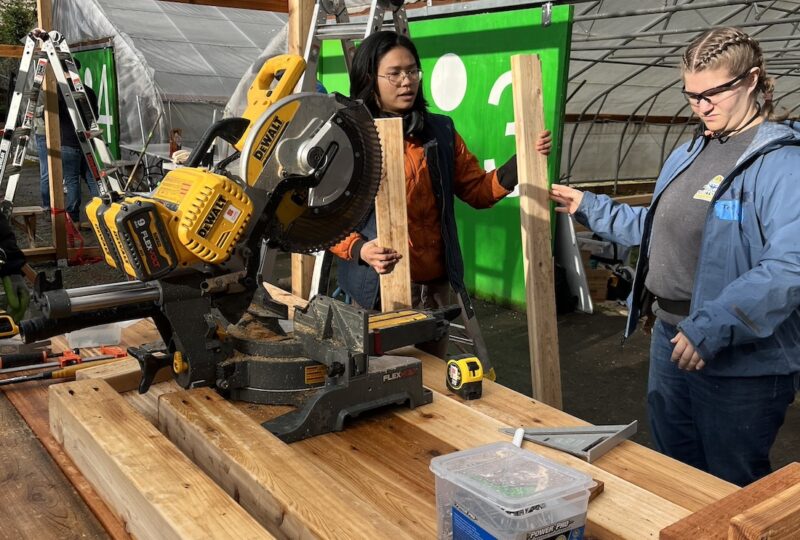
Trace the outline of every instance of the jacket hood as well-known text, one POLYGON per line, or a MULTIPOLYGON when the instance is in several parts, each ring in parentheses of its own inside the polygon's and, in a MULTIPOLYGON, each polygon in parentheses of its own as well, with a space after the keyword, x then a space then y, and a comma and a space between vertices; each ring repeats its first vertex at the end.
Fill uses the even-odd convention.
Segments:
POLYGON ((758 131, 748 147, 737 162, 737 165, 750 158, 755 155, 763 153, 772 149, 777 145, 782 146, 788 144, 800 145, 800 125, 793 121, 777 122, 764 121, 758 128, 758 131))

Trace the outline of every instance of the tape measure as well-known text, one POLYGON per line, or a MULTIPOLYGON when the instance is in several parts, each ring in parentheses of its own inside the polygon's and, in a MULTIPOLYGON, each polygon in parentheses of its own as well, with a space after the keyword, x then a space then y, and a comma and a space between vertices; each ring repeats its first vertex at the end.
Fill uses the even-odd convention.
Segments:
POLYGON ((467 354, 453 357, 448 360, 446 367, 446 384, 449 390, 450 390, 466 400, 479 399, 482 394, 482 381, 484 376, 482 364, 476 356, 467 354))

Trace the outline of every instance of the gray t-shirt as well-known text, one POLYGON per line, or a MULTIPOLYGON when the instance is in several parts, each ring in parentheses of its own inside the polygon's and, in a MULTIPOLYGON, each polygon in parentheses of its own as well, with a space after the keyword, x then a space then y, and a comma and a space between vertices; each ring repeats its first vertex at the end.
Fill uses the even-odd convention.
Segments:
MULTIPOLYGON (((755 127, 724 140, 710 140, 689 167, 674 179, 662 194, 655 210, 650 245, 649 269, 644 286, 656 296, 673 301, 691 301, 693 286, 709 203, 723 179, 731 170, 752 141, 757 131, 755 127)), ((671 324, 677 324, 686 317, 666 312, 656 304, 654 311, 656 315, 671 324)))

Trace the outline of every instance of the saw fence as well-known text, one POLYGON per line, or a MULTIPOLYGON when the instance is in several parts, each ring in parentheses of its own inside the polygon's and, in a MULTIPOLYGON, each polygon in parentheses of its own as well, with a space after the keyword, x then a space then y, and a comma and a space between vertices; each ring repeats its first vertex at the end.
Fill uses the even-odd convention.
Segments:
MULTIPOLYGON (((93 535, 144 538, 436 538, 434 475, 429 470, 430 460, 436 456, 505 439, 498 429, 521 426, 579 426, 587 423, 490 381, 484 381, 483 399, 466 402, 446 391, 444 361, 408 347, 400 352, 423 361, 425 385, 434 392, 433 403, 415 409, 389 408, 352 421, 343 432, 328 434, 286 445, 259 425, 286 409, 227 401, 208 389, 183 390, 170 381, 155 384, 145 396, 135 392, 140 372, 134 359, 83 370, 78 381, 50 386, 41 385, 12 387, 6 394, 82 496, 58 512, 76 520, 69 532, 76 534, 84 524, 79 516, 95 514, 100 523, 93 535)), ((604 483, 604 491, 589 503, 587 534, 597 538, 657 538, 661 530, 720 500, 746 491, 665 457, 628 440, 592 464, 560 452, 526 443, 523 447, 588 474, 604 483)), ((31 496, 0 509, 0 537, 67 537, 41 517, 43 501, 31 496)), ((125 330, 124 339, 131 344, 151 340, 155 330, 144 321, 125 330)), ((15 475, 23 480, 32 474, 20 465, 15 475)), ((20 431, 4 422, 1 429, 20 431)), ((727 525, 719 537, 727 537, 727 525)))

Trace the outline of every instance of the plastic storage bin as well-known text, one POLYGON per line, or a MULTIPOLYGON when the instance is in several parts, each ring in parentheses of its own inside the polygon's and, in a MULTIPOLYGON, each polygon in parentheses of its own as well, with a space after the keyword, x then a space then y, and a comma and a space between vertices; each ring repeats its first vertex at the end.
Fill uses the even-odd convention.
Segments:
POLYGON ((593 483, 591 477, 506 442, 500 442, 433 458, 430 467, 436 477, 436 498, 438 514, 438 535, 440 539, 499 540, 580 540, 583 536, 590 487, 593 483))

